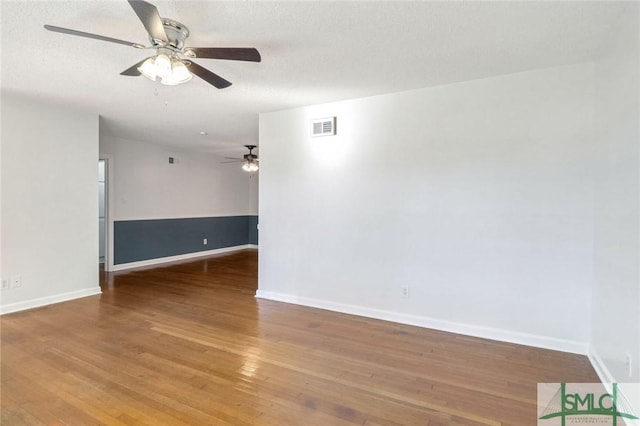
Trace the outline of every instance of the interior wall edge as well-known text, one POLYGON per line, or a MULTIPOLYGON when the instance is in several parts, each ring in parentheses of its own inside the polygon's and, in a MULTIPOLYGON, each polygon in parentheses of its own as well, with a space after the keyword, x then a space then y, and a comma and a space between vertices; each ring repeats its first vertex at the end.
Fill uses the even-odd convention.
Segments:
POLYGON ((587 355, 593 368, 600 379, 602 383, 612 383, 616 381, 613 376, 602 359, 591 344, 589 346, 587 355))
MULTIPOLYGON (((597 351, 594 346, 590 344, 589 346, 587 355, 592 366, 599 378, 601 383, 604 385, 608 392, 612 392, 612 383, 618 383, 618 393, 623 395, 621 397, 632 406, 634 414, 640 413, 640 401, 635 394, 637 393, 639 384, 633 382, 623 383, 619 382, 608 368, 606 363, 597 351)), ((625 419, 626 424, 630 426, 636 425, 640 425, 640 421, 629 419, 625 419)))

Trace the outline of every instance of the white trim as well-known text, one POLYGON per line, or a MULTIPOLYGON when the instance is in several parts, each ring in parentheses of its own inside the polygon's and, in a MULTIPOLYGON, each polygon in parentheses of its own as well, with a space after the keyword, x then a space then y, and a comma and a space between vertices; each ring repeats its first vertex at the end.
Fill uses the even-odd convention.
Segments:
MULTIPOLYGON (((594 349, 591 344, 587 355, 591 364, 598 376, 602 384, 604 385, 608 392, 612 392, 612 383, 618 383, 618 391, 627 402, 632 406, 633 414, 638 415, 640 412, 640 402, 635 395, 631 398, 627 397, 625 385, 629 384, 627 383, 617 381, 602 359, 594 349)), ((625 419, 625 424, 629 426, 640 426, 640 420, 625 419)))
POLYGON ((206 251, 202 251, 172 256, 157 258, 134 262, 114 265, 112 271, 120 271, 134 268, 157 265, 165 263, 199 258, 219 254, 247 249, 253 249, 258 247, 254 245, 246 244, 247 245, 242 245, 216 249, 206 251))
POLYGON ((72 300, 85 297, 97 295, 101 294, 101 290, 100 287, 93 287, 85 289, 58 294, 9 304, 0 306, 0 315, 2 315, 25 310, 48 305, 72 300))
POLYGON ((598 376, 600 380, 603 384, 612 383, 616 382, 613 376, 599 355, 595 351, 591 345, 587 355, 591 364, 598 376))
POLYGON ((256 297, 260 298, 323 309, 344 313, 389 321, 450 332, 465 335, 518 344, 585 355, 587 352, 587 343, 572 341, 537 335, 507 330, 454 322, 427 317, 363 307, 298 296, 260 290, 256 291, 256 297))
MULTIPOLYGON (((592 366, 601 382, 607 390, 607 392, 611 392, 611 383, 618 383, 618 397, 624 398, 633 411, 633 414, 637 416, 640 412, 640 401, 637 397, 637 387, 636 390, 636 394, 634 394, 633 389, 629 390, 624 387, 630 383, 626 383, 617 381, 603 360, 594 349, 592 345, 589 345, 589 352, 587 355, 592 366), (626 391, 631 391, 633 397, 629 399, 626 391)), ((624 419, 626 425, 631 426, 640 426, 640 420, 624 419)), ((637 382, 631 384, 638 386, 637 382)))

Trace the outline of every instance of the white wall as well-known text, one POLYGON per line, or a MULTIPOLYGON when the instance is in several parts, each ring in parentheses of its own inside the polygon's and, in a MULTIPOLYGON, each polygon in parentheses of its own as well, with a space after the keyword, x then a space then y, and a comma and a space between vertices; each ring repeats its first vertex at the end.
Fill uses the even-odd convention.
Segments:
POLYGON ((592 276, 593 226, 593 65, 580 64, 369 98, 270 113, 260 115, 260 144, 261 152, 259 296, 488 337, 585 353, 589 334, 592 276), (337 115, 337 137, 310 138, 310 119, 337 115), (402 285, 410 286, 410 298, 401 298, 402 285))
POLYGON ((100 139, 100 153, 113 155, 112 167, 114 192, 114 220, 161 219, 245 215, 257 215, 257 191, 251 191, 250 175, 241 169, 241 163, 221 164, 225 159, 214 155, 168 147, 139 141, 125 140, 102 135, 100 139), (168 157, 178 158, 178 164, 168 164, 168 157))
POLYGON ((259 172, 255 172, 250 174, 249 179, 250 180, 249 187, 249 207, 250 215, 258 215, 259 207, 259 172))
POLYGON ((1 170, 2 202, 2 278, 18 275, 22 277, 22 287, 2 291, 1 312, 8 312, 101 292, 98 285, 98 115, 28 99, 2 92, 2 159, 1 170))
POLYGON ((618 33, 607 50, 608 54, 596 63, 596 108, 598 123, 597 157, 599 161, 596 169, 594 279, 594 293, 591 344, 591 355, 605 380, 620 382, 640 382, 640 284, 640 52, 640 4, 631 2, 618 27, 618 33), (633 375, 629 377, 625 368, 625 352, 633 357, 633 375))

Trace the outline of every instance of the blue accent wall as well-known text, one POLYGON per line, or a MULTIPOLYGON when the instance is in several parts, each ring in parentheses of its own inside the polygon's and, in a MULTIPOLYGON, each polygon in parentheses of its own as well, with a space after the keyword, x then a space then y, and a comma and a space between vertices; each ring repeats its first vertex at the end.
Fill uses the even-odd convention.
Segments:
POLYGON ((119 221, 114 221, 114 264, 120 264, 223 248, 258 243, 257 225, 258 221, 258 216, 228 216, 226 217, 192 218, 119 221), (208 239, 208 245, 203 244, 204 237, 208 239))

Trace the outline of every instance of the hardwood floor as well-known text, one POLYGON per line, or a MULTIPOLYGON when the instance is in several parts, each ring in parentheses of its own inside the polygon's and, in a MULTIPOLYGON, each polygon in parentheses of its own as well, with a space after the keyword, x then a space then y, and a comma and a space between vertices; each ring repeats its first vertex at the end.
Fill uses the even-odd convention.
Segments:
POLYGON ((101 275, 104 294, 1 317, 1 425, 92 425, 96 424, 203 425, 536 425, 536 383, 541 382, 593 382, 598 380, 586 357, 486 340, 264 300, 254 298, 257 282, 257 251, 247 251, 159 268, 101 275))

